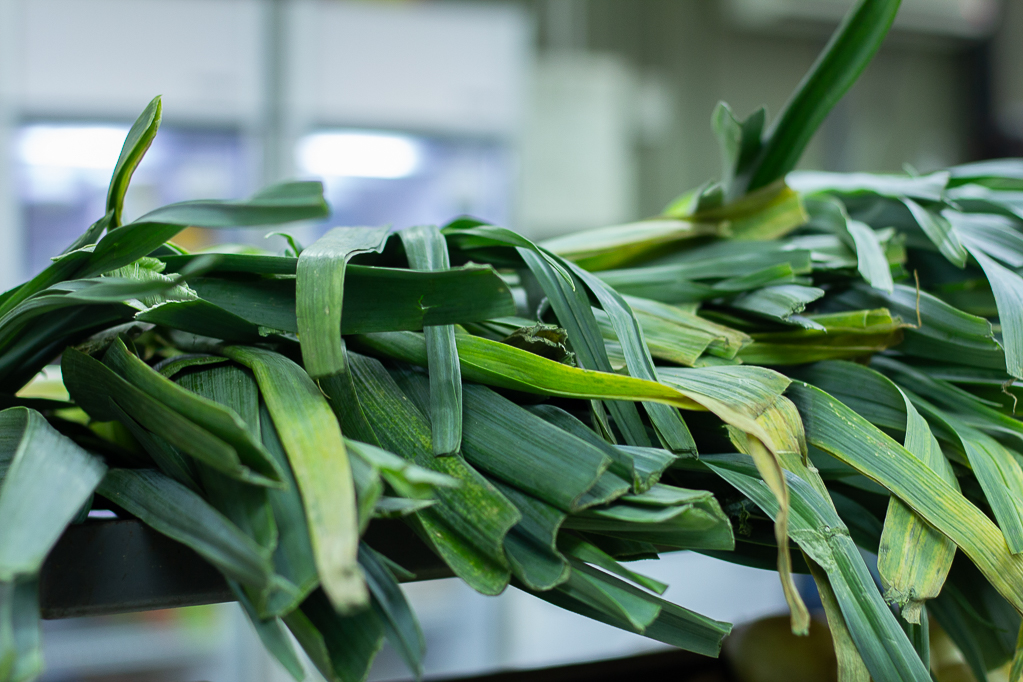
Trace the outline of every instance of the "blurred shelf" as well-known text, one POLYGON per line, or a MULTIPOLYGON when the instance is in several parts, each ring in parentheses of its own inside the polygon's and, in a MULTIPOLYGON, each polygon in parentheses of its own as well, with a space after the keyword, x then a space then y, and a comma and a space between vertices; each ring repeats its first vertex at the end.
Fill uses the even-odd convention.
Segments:
POLYGON ((734 678, 723 659, 716 659, 681 650, 673 650, 648 654, 539 669, 508 671, 470 677, 448 678, 445 682, 631 682, 638 679, 647 682, 733 682, 734 678))
MULTIPOLYGON (((156 532, 136 520, 91 520, 69 528, 49 556, 40 575, 40 598, 43 617, 50 620, 87 616, 106 615, 234 601, 220 573, 191 549, 156 532)), ((602 682, 637 679, 688 682, 728 682, 732 679, 723 661, 676 650, 617 659, 539 669, 491 673, 481 676, 456 678, 461 682, 602 682)), ((100 661, 111 658, 110 643, 114 639, 119 650, 127 643, 132 650, 152 653, 155 647, 165 649, 166 660, 180 660, 185 650, 195 655, 195 643, 163 632, 151 632, 139 626, 113 623, 103 630, 88 630, 63 643, 67 666, 57 664, 57 669, 78 669, 88 652, 100 661)), ((450 577, 451 572, 404 523, 397 521, 374 521, 365 537, 367 543, 416 575, 416 581, 450 577)))
MULTIPOLYGON (((90 520, 67 530, 47 559, 40 576, 40 601, 43 618, 50 619, 105 615, 233 601, 233 597, 220 573, 191 549, 152 530, 137 520, 90 520)), ((374 521, 365 537, 367 543, 416 575, 417 580, 451 577, 451 572, 404 523, 397 521, 374 521)))

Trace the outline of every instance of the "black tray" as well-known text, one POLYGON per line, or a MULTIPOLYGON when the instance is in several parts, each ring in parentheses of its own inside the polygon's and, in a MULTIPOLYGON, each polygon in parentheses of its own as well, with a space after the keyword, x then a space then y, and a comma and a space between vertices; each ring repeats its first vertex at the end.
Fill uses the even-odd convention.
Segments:
MULTIPOLYGON (((47 558, 40 575, 40 600, 43 619, 103 615, 233 601, 233 597, 220 573, 188 547, 152 530, 137 520, 91 520, 68 529, 47 558)), ((452 576, 450 571, 405 524, 397 521, 374 521, 364 538, 368 544, 410 571, 420 580, 452 576)))

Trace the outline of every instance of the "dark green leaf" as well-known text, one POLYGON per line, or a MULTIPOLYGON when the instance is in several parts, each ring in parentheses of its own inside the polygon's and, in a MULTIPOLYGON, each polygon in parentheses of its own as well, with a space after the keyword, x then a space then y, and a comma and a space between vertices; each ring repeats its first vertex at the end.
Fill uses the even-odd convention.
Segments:
POLYGON ((509 532, 505 539, 504 547, 515 577, 533 590, 549 590, 568 579, 570 570, 568 562, 557 549, 556 542, 559 531, 567 515, 556 508, 532 497, 511 486, 496 483, 497 488, 514 504, 523 517, 509 532))
POLYGON ((382 622, 386 636, 417 679, 423 675, 422 659, 425 653, 425 641, 417 620, 404 596, 398 583, 377 553, 363 542, 359 552, 359 562, 365 573, 367 582, 373 598, 373 608, 382 622))
POLYGON ((510 574, 503 548, 505 534, 522 518, 514 506, 459 456, 439 458, 433 456, 429 425, 425 417, 399 388, 385 368, 376 360, 350 352, 349 359, 358 394, 374 434, 367 436, 353 434, 363 440, 377 439, 381 446, 426 469, 452 477, 460 483, 455 489, 439 489, 436 494, 438 503, 417 513, 412 524, 423 538, 457 575, 473 588, 485 594, 498 594, 506 587, 510 574))
POLYGON ((96 492, 135 516, 157 531, 190 547, 230 578, 257 589, 261 589, 268 585, 272 572, 268 550, 260 546, 195 493, 155 470, 143 469, 110 469, 96 492))
POLYGON ((747 192, 769 184, 794 168, 809 141, 832 108, 853 84, 872 59, 887 34, 900 6, 900 0, 861 0, 847 15, 766 134, 762 150, 741 182, 747 192))
MULTIPOLYGON (((270 481, 280 481, 281 474, 273 460, 262 446, 258 433, 258 405, 254 387, 243 396, 239 394, 247 376, 227 367, 212 369, 188 375, 179 385, 153 369, 127 349, 122 340, 118 339, 110 347, 104 357, 104 363, 124 379, 162 404, 231 446, 242 464, 270 481), (244 420, 234 408, 243 403, 247 411, 244 420), (203 377, 210 377, 208 384, 204 382, 203 377), (194 387, 201 391, 188 390, 194 387)), ((113 394, 112 399, 119 402, 119 396, 113 394)))
POLYGON ((106 202, 106 210, 111 213, 111 227, 115 228, 121 224, 124 197, 132 175, 157 134, 162 118, 162 98, 158 95, 147 106, 134 123, 128 133, 115 166, 109 186, 106 202))
POLYGON ((301 662, 279 618, 274 618, 262 620, 251 601, 237 582, 229 580, 229 585, 237 601, 241 604, 242 608, 264 646, 293 678, 299 682, 305 679, 305 673, 301 662))
POLYGON ((377 609, 366 609, 352 615, 344 616, 338 614, 322 590, 317 590, 302 604, 301 611, 297 611, 285 618, 287 624, 322 674, 332 682, 361 682, 365 680, 373 660, 382 646, 385 633, 384 624, 377 609))
POLYGON ((81 278, 87 278, 119 268, 147 255, 186 227, 227 228, 271 224, 321 217, 327 214, 327 208, 322 196, 322 185, 318 182, 293 182, 271 186, 243 201, 222 201, 206 200, 183 202, 156 209, 135 221, 112 230, 100 241, 76 274, 81 278))
POLYGON ((595 591, 600 590, 611 599, 627 597, 634 603, 641 601, 660 607, 658 613, 641 633, 650 638, 670 645, 709 656, 718 656, 722 640, 731 630, 730 624, 712 620, 647 593, 605 573, 587 567, 578 571, 573 570, 573 577, 584 572, 590 594, 564 587, 545 592, 533 592, 535 596, 560 607, 617 627, 631 631, 637 631, 628 620, 620 615, 620 610, 605 601, 601 603, 595 599, 595 591))
POLYGON ((668 585, 634 572, 625 567, 604 551, 575 535, 565 534, 560 537, 557 545, 560 550, 580 561, 586 562, 659 594, 663 594, 667 590, 668 585))

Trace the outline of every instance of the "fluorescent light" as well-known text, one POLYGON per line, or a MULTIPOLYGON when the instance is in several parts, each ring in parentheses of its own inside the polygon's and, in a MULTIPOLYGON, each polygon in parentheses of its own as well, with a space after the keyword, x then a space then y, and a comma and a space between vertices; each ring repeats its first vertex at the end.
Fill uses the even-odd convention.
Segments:
POLYGON ((410 176, 417 170, 420 162, 419 144, 413 138, 390 134, 354 132, 324 132, 307 135, 300 141, 297 154, 299 166, 306 172, 319 176, 385 178, 392 179, 410 176))
POLYGON ((50 125, 29 125, 20 132, 18 143, 18 150, 21 161, 30 166, 113 171, 128 130, 126 127, 94 125, 88 126, 50 125))

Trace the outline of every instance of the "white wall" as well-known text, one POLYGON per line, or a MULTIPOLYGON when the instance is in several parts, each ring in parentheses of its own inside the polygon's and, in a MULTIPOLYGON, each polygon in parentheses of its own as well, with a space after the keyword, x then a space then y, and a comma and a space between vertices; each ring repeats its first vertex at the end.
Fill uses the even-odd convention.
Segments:
POLYGON ((636 211, 637 173, 634 146, 636 89, 634 75, 624 61, 614 56, 572 50, 549 53, 538 60, 530 100, 531 105, 522 148, 521 227, 529 237, 539 239, 580 229, 625 222, 632 219, 636 211))
POLYGON ((464 135, 469 134, 504 137, 517 132, 523 107, 524 79, 533 42, 528 17, 514 6, 503 4, 334 2, 322 0, 296 0, 290 20, 293 62, 289 65, 289 88, 287 100, 297 116, 312 124, 395 128, 464 135))
POLYGON ((18 86, 21 112, 33 116, 106 117, 133 120, 155 94, 164 95, 167 119, 237 124, 254 120, 263 108, 261 53, 263 49, 261 23, 263 3, 251 0, 23 0, 24 12, 20 41, 23 60, 18 86))

